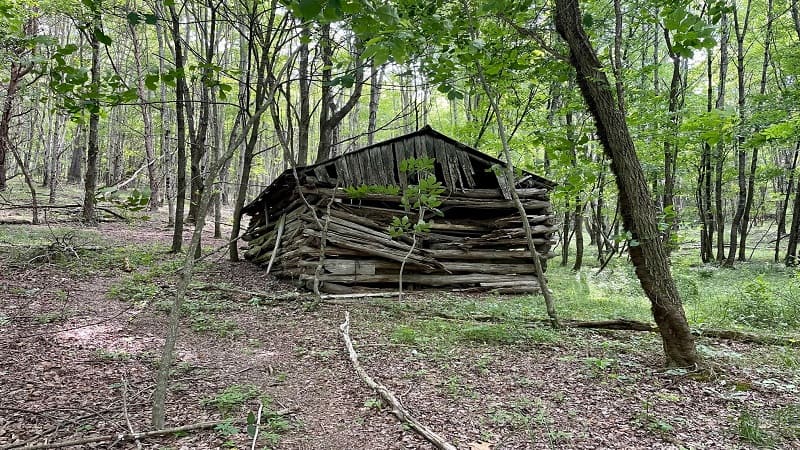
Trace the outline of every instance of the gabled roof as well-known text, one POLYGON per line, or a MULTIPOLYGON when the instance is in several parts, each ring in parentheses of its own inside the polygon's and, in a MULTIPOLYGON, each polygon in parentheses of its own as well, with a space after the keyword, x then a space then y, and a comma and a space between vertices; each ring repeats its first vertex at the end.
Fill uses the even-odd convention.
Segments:
MULTIPOLYGON (((342 179, 346 186, 356 186, 364 184, 387 185, 405 185, 405 177, 399 174, 396 167, 402 159, 426 156, 434 158, 443 178, 442 183, 452 189, 467 189, 476 187, 476 178, 485 177, 484 172, 491 171, 493 166, 506 166, 503 161, 483 153, 435 130, 428 125, 416 131, 383 141, 310 165, 296 167, 298 178, 315 177, 319 182, 334 184, 333 179, 342 179)), ((277 177, 256 199, 243 208, 242 213, 252 214, 264 200, 275 193, 295 188, 296 180, 291 167, 277 177)), ((526 171, 522 171, 522 175, 517 181, 517 186, 553 189, 554 182, 526 171)), ((497 177, 501 190, 506 191, 502 177, 497 177)))

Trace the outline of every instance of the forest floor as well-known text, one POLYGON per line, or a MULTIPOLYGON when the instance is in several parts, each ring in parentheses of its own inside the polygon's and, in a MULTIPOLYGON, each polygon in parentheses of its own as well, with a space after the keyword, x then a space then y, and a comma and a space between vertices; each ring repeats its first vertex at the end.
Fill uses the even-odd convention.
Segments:
MULTIPOLYGON (((332 304, 308 300, 282 301, 227 291, 199 289, 205 284, 276 294, 295 290, 248 262, 232 263, 217 255, 203 261, 185 307, 167 408, 168 427, 229 418, 230 426, 141 441, 142 449, 252 448, 244 427, 248 413, 264 408, 257 448, 348 450, 431 448, 427 443, 402 425, 354 373, 338 331, 346 309, 351 314, 351 335, 365 370, 397 394, 416 417, 462 449, 607 448, 800 448, 800 354, 796 348, 752 345, 700 337, 697 344, 713 370, 700 374, 665 369, 658 335, 625 331, 555 330, 530 325, 529 320, 543 318, 539 297, 465 296, 447 292, 415 294, 402 301, 376 298, 332 304), (488 315, 497 320, 491 323, 472 319, 488 315)), ((98 227, 0 225, 0 450, 21 442, 44 443, 112 433, 148 430, 156 367, 164 339, 168 306, 172 300, 181 258, 167 253, 171 233, 157 217, 148 221, 103 224, 98 227), (77 249, 77 254, 47 246, 57 241, 77 249)), ((552 268, 555 295, 592 286, 592 280, 552 268)), ((611 300, 595 299, 598 313, 584 311, 584 315, 616 317, 611 300)), ((561 314, 574 317, 593 304, 571 302, 561 314)), ((624 307, 647 317, 646 303, 624 307)), ((204 244, 209 250, 225 244, 208 236, 204 244)), ((79 447, 108 448, 107 443, 79 447)), ((137 448, 136 442, 114 448, 137 448)))

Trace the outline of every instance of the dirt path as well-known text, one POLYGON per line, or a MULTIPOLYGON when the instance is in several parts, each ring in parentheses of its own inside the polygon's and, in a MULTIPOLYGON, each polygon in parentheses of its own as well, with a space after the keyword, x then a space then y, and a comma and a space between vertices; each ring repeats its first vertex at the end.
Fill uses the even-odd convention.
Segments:
MULTIPOLYGON (((797 368, 760 359, 766 349, 704 340, 700 345, 722 363, 717 378, 696 380, 660 369, 658 342, 653 335, 629 333, 560 332, 495 328, 479 324, 424 319, 410 314, 400 305, 378 306, 374 301, 350 306, 353 337, 366 370, 395 391, 419 418, 464 449, 597 448, 746 448, 758 444, 759 436, 781 436, 775 443, 787 448, 800 448, 800 405, 797 368), (742 417, 756 420, 751 441, 741 439, 748 429, 742 417)), ((166 269, 173 257, 163 252, 170 233, 145 226, 103 225, 99 240, 109 247, 149 249, 140 253, 109 252, 112 256, 87 255, 79 262, 26 266, 8 258, 0 260, 0 445, 31 439, 41 442, 115 432, 147 430, 157 358, 161 349, 166 320, 164 306, 170 301, 175 279, 166 269)), ((431 448, 413 433, 404 429, 355 375, 344 352, 338 330, 345 307, 297 302, 273 304, 239 295, 195 291, 184 316, 167 412, 169 426, 230 417, 241 421, 264 400, 270 410, 290 409, 292 414, 268 419, 257 448, 316 449, 404 449, 431 448)), ((228 284, 250 291, 285 292, 293 288, 269 277, 252 264, 209 261, 197 281, 228 284)), ((143 448, 250 448, 245 432, 226 436, 217 429, 143 442, 143 448)), ((436 306, 439 297, 419 297, 416 301, 436 306)), ((208 239, 209 248, 223 243, 208 239)))

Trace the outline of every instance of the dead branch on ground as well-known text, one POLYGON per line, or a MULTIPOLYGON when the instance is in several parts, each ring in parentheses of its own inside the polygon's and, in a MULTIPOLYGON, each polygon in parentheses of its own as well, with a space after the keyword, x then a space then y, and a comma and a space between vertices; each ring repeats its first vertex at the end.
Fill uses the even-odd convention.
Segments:
POLYGON ((387 388, 370 377, 359 363, 358 359, 358 355, 355 350, 349 335, 349 313, 345 311, 345 321, 340 326, 340 330, 352 364, 356 372, 360 377, 368 386, 379 394, 382 399, 392 407, 392 413, 402 422, 410 427, 440 450, 457 450, 456 447, 445 440, 428 427, 420 422, 410 414, 408 410, 404 407, 399 399, 387 388))

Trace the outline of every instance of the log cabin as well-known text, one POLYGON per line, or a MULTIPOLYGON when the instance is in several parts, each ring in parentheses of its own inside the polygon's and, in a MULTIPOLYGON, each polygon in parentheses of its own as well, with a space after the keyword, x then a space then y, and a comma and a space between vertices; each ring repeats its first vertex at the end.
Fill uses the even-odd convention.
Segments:
POLYGON ((550 197, 554 182, 525 171, 517 171, 516 186, 508 186, 503 175, 503 162, 472 148, 426 126, 414 132, 381 142, 311 165, 287 169, 242 210, 251 219, 242 239, 248 242, 245 258, 264 267, 276 276, 288 278, 310 289, 316 284, 321 292, 350 293, 397 288, 401 265, 405 261, 402 278, 404 290, 427 289, 489 290, 504 293, 540 292, 519 214, 511 197, 510 188, 516 190, 527 212, 537 250, 544 262, 551 257, 552 236, 556 228, 550 197), (415 236, 404 235, 393 237, 388 228, 394 219, 406 216, 415 224, 418 216, 401 202, 406 189, 418 182, 414 173, 402 170, 403 160, 419 160, 423 158, 433 159, 433 172, 444 191, 437 197, 438 208, 423 211, 428 230, 415 236))

